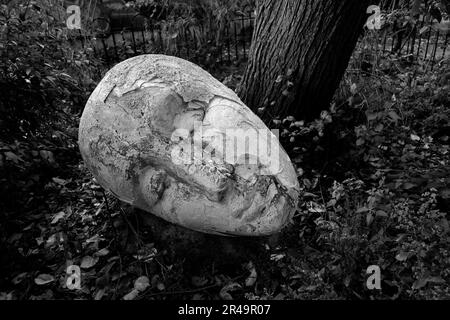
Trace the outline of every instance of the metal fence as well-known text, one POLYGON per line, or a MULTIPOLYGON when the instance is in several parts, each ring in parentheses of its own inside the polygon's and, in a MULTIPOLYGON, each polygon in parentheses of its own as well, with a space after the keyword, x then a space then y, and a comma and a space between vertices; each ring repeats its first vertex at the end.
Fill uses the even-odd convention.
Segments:
POLYGON ((250 48, 254 22, 255 18, 252 12, 247 12, 232 20, 220 23, 209 21, 200 24, 175 26, 169 25, 154 26, 150 25, 143 27, 129 26, 120 31, 114 31, 107 35, 94 37, 80 32, 79 39, 80 45, 84 47, 86 43, 90 42, 96 56, 108 63, 116 62, 136 55, 148 53, 163 53, 181 57, 190 60, 213 59, 217 62, 233 62, 246 59, 250 48))
MULTIPOLYGON (((211 20, 200 24, 178 27, 168 26, 164 27, 152 26, 141 27, 131 26, 104 36, 95 38, 83 34, 81 38, 85 41, 95 39, 93 48, 96 56, 102 58, 109 64, 140 54, 151 53, 163 53, 181 57, 193 61, 209 59, 218 62, 234 62, 246 59, 250 48, 255 17, 252 11, 240 15, 236 19, 219 23, 211 20)), ((376 54, 389 54, 406 55, 434 63, 448 57, 448 31, 444 32, 436 28, 437 23, 426 14, 420 14, 412 23, 402 24, 395 20, 391 23, 386 23, 381 30, 367 31, 358 44, 358 48, 376 54)), ((395 18, 396 14, 403 15, 412 1, 396 0, 384 0, 381 5, 384 17, 395 18)))
MULTIPOLYGON (((384 13, 383 19, 388 21, 381 30, 376 30, 372 32, 367 32, 366 35, 370 40, 370 49, 375 53, 387 53, 396 54, 400 56, 409 56, 424 61, 434 63, 443 59, 448 58, 448 39, 449 35, 448 26, 448 22, 437 22, 435 18, 430 13, 433 7, 431 1, 424 6, 414 17, 413 11, 414 1, 402 0, 386 0, 381 3, 382 12, 384 13), (403 16, 403 20, 398 18, 403 16)), ((363 39, 359 45, 368 47, 368 43, 363 39)))

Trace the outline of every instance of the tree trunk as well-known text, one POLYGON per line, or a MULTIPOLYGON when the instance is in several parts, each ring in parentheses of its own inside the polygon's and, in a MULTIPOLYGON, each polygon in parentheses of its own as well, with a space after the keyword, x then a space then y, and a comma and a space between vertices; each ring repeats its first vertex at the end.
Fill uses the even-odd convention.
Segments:
POLYGON ((264 107, 263 116, 294 116, 298 119, 309 119, 319 115, 320 111, 328 108, 334 93, 344 73, 363 27, 368 17, 366 11, 369 5, 378 2, 373 0, 260 0, 258 4, 256 23, 248 65, 239 92, 240 96, 247 105, 254 110, 264 107))

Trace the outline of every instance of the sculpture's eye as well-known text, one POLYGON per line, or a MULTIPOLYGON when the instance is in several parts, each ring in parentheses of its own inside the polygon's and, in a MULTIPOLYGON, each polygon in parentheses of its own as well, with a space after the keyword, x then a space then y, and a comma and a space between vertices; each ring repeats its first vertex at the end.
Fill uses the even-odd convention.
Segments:
POLYGON ((175 122, 178 116, 184 112, 185 105, 180 96, 177 95, 174 91, 169 88, 159 89, 161 88, 147 88, 142 92, 146 95, 144 101, 147 109, 147 120, 149 121, 151 129, 156 131, 158 133, 167 138, 171 138, 172 132, 176 129, 175 122))
POLYGON ((113 68, 98 86, 88 101, 80 123, 80 150, 86 163, 103 187, 110 190, 120 199, 167 220, 198 231, 227 235, 240 235, 257 236, 271 234, 280 230, 290 219, 295 211, 299 188, 294 168, 276 138, 258 117, 251 112, 239 99, 236 94, 199 67, 178 58, 156 55, 143 55, 123 62, 113 68))

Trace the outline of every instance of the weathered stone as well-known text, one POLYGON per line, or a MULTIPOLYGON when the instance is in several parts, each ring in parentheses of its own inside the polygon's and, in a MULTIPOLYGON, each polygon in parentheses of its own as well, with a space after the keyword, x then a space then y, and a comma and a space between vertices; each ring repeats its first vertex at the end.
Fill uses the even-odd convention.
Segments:
POLYGON ((142 55, 122 62, 109 71, 92 94, 82 115, 79 133, 79 145, 84 161, 101 185, 123 201, 160 217, 170 222, 198 231, 215 234, 254 236, 270 235, 277 232, 289 222, 296 209, 299 193, 299 187, 295 170, 289 158, 275 137, 259 118, 244 105, 235 93, 198 66, 178 58, 161 55, 142 55))

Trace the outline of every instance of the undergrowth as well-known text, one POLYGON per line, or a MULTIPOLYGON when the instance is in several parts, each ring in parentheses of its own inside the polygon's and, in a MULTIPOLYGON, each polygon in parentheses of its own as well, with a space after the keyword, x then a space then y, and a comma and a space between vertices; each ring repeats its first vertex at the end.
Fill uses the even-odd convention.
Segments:
MULTIPOLYGON (((142 213, 121 203, 102 190, 83 165, 76 144, 78 120, 88 96, 107 69, 101 61, 64 45, 67 39, 44 37, 41 31, 13 16, 10 27, 28 31, 29 38, 8 34, 9 54, 2 59, 0 84, 9 94, 2 101, 2 120, 0 148, 0 299, 266 299, 448 299, 450 278, 449 226, 450 192, 449 138, 450 134, 449 83, 449 61, 444 60, 435 65, 391 55, 379 55, 369 62, 371 67, 364 71, 351 66, 342 82, 332 106, 316 120, 308 123, 291 117, 270 120, 269 128, 280 129, 282 143, 296 165, 302 192, 299 207, 292 224, 278 236, 268 239, 228 239, 197 234, 155 219, 151 227, 145 226, 142 213), (366 288, 367 267, 378 264, 382 275, 382 290, 371 291, 366 288), (67 288, 67 266, 81 266, 81 290, 67 288)), ((241 79, 244 65, 210 64, 203 62, 205 67, 233 90, 241 79)))

